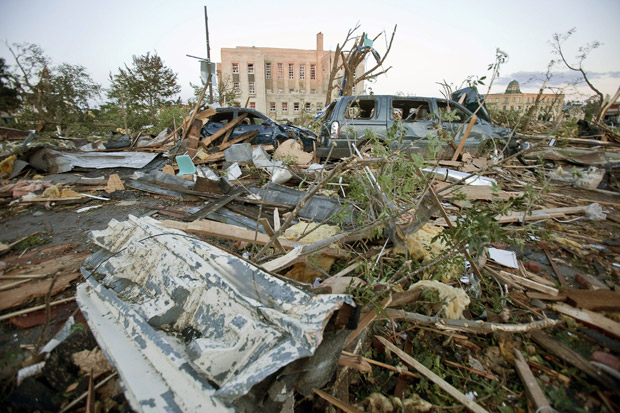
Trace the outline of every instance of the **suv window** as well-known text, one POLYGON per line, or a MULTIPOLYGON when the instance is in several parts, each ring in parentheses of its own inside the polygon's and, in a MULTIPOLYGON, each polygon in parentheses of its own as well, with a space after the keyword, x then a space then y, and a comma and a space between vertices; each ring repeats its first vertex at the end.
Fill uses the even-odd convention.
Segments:
POLYGON ((442 101, 438 100, 437 103, 440 116, 442 121, 447 121, 449 118, 452 122, 463 123, 467 122, 471 115, 469 114, 458 107, 454 104, 449 104, 446 100, 442 101))
POLYGON ((374 116, 376 103, 375 99, 356 99, 350 101, 347 106, 345 112, 345 119, 372 119, 374 116))
POLYGON ((232 110, 231 112, 225 112, 217 113, 209 118, 209 122, 217 122, 226 124, 227 123, 233 119, 234 112, 233 114, 232 110))
POLYGON ((429 121, 431 112, 429 103, 427 101, 406 99, 398 100, 392 100, 391 119, 400 119, 405 122, 422 121, 429 121))

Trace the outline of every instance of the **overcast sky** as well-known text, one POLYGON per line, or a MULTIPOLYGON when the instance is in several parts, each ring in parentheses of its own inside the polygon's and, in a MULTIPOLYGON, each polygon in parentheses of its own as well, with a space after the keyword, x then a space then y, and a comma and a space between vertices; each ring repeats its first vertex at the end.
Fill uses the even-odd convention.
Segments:
MULTIPOLYGON (((468 1, 331 1, 315 0, 310 2, 258 1, 210 1, 108 0, 104 1, 48 0, 0 0, 0 55, 11 65, 15 64, 5 44, 26 42, 39 44, 56 64, 64 62, 85 66, 95 81, 106 86, 108 75, 136 55, 156 50, 167 65, 177 72, 183 100, 192 95, 188 82, 199 83, 199 62, 185 55, 206 56, 204 17, 203 6, 208 6, 212 61, 219 61, 221 47, 247 46, 316 49, 316 32, 324 32, 325 49, 334 50, 336 45, 357 22, 372 37, 384 31, 388 37, 398 24, 394 45, 385 63, 393 68, 371 85, 375 93, 403 93, 421 96, 439 96, 439 82, 444 81, 458 85, 469 75, 487 76, 487 65, 493 62, 498 47, 509 54, 509 62, 504 65, 493 92, 502 92, 509 81, 515 78, 522 82, 522 91, 537 91, 541 84, 540 75, 553 57, 549 43, 554 33, 563 33, 575 26, 577 32, 565 43, 566 55, 573 59, 579 47, 595 40, 602 42, 602 46, 591 53, 584 66, 602 92, 613 94, 620 84, 620 0, 578 1, 574 0, 468 1)), ((374 44, 381 55, 386 49, 385 36, 374 44)), ((559 86, 572 77, 557 74, 554 84, 559 86)), ((567 71, 563 66, 557 65, 553 71, 567 71)))

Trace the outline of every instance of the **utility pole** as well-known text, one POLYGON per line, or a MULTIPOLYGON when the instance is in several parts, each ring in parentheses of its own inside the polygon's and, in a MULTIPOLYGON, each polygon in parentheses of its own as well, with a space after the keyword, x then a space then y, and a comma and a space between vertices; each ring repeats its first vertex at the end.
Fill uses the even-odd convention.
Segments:
POLYGON ((208 81, 209 95, 209 103, 212 104, 213 102, 213 91, 212 78, 213 74, 211 72, 210 47, 209 36, 208 24, 207 5, 204 6, 205 22, 206 37, 207 55, 207 64, 209 68, 209 73, 207 83, 208 81))

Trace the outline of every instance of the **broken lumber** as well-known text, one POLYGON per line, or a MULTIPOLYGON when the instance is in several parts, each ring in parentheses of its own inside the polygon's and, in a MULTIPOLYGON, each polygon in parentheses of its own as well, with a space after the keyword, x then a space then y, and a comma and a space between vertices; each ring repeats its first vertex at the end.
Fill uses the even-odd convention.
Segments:
POLYGON ((203 139, 203 140, 199 142, 201 147, 208 148, 208 145, 215 141, 217 139, 225 134, 229 130, 235 127, 247 117, 247 113, 245 113, 229 122, 212 135, 203 139))
POLYGON ((518 349, 514 349, 515 361, 515 365, 517 372, 523 383, 527 394, 531 401, 532 401, 537 412, 554 412, 554 409, 550 405, 542 390, 538 384, 534 376, 520 351, 518 349))
MULTIPOLYGON (((270 239, 268 235, 241 227, 234 225, 204 219, 188 223, 171 220, 163 220, 158 223, 167 228, 177 229, 192 233, 205 235, 210 237, 255 243, 259 245, 264 245, 268 243, 270 239)), ((279 241, 284 248, 292 249, 296 247, 302 247, 303 245, 284 238, 279 238, 279 241)), ((328 247, 321 251, 327 255, 339 257, 343 256, 344 252, 339 249, 328 247)))
POLYGON ((460 141, 460 142, 452 157, 451 161, 457 161, 458 158, 473 127, 477 119, 477 115, 473 114, 464 134, 460 141))
POLYGON ((512 281, 517 284, 537 291, 546 294, 553 296, 557 296, 559 294, 559 290, 553 287, 541 284, 537 282, 524 277, 501 270, 498 273, 502 279, 507 279, 512 281))
POLYGON ((598 311, 620 312, 620 295, 618 292, 609 290, 582 290, 571 289, 562 291, 566 294, 568 304, 587 310, 598 311))
POLYGON ((422 364, 383 337, 375 336, 385 347, 397 355, 403 361, 415 369, 453 397, 470 410, 477 413, 483 413, 488 411, 483 407, 468 398, 461 392, 433 372, 422 364))
POLYGON ((616 388, 616 384, 613 379, 604 372, 594 366, 586 359, 578 353, 566 345, 550 336, 540 331, 534 331, 530 333, 531 338, 548 352, 558 357, 564 361, 574 366, 606 387, 610 389, 616 388))
POLYGON ((579 321, 596 327, 609 333, 618 338, 620 338, 620 323, 608 318, 601 314, 588 310, 581 310, 563 303, 552 303, 548 305, 552 310, 571 317, 579 321))
MULTIPOLYGON (((44 309, 49 305, 46 304, 41 305, 25 309, 10 313, 6 314, 0 316, 0 321, 4 321, 13 317, 33 312, 44 309)), ((62 299, 49 303, 50 307, 54 306, 71 301, 75 301, 75 296, 63 299, 62 299)))

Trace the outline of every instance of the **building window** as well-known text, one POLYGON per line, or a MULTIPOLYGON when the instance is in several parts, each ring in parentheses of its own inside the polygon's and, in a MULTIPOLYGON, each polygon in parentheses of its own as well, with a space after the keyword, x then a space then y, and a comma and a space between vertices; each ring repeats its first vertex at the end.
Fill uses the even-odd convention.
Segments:
POLYGON ((232 73, 237 74, 239 73, 239 64, 237 63, 232 63, 232 73))
POLYGON ((305 66, 304 64, 300 64, 299 69, 299 79, 301 80, 305 80, 305 66))
POLYGON ((504 98, 504 103, 508 103, 509 102, 509 98, 507 97, 504 98))
POLYGON ((274 102, 270 102, 270 112, 275 112, 276 110, 276 103, 274 102))
POLYGON ((499 103, 499 98, 496 98, 495 101, 497 103, 499 103))
POLYGON ((517 102, 520 103, 521 103, 522 97, 518 97, 518 98, 517 102))
POLYGON ((294 79, 294 64, 289 64, 288 68, 288 78, 290 79, 294 79))
POLYGON ((252 109, 256 109, 256 103, 254 102, 249 102, 249 108, 252 109))
POLYGON ((283 89, 279 88, 278 91, 279 94, 282 94, 283 93, 283 89))
POLYGON ((294 111, 295 112, 299 112, 300 108, 300 106, 299 102, 294 102, 294 107, 293 105, 294 111))
POLYGON ((247 64, 248 70, 248 74, 254 74, 254 65, 253 63, 249 63, 247 64))
POLYGON ((282 112, 288 112, 288 102, 282 102, 282 112))
POLYGON ((277 78, 279 79, 283 79, 283 64, 281 63, 277 63, 277 78))
POLYGON ((266 63, 265 66, 265 74, 267 79, 271 79, 272 78, 271 67, 271 63, 266 63))
POLYGON ((311 89, 311 94, 316 94, 316 89, 311 89))
POLYGON ((312 64, 310 67, 310 78, 311 80, 315 80, 316 78, 316 65, 312 64))
POLYGON ((238 94, 239 92, 240 94, 240 83, 238 82, 233 82, 233 88, 234 92, 238 94))
POLYGON ((307 102, 305 104, 305 111, 310 111, 311 109, 311 103, 307 102))
POLYGON ((289 88, 289 93, 292 94, 296 91, 295 90, 291 88, 290 90, 289 88))
POLYGON ((249 94, 253 94, 252 95, 256 93, 255 90, 255 82, 249 82, 249 94))

